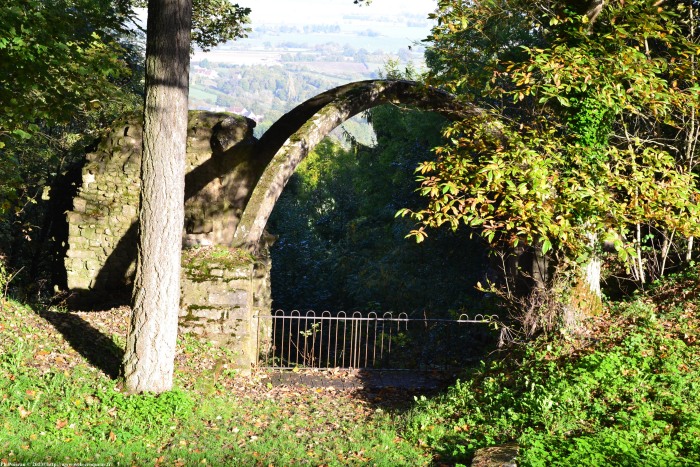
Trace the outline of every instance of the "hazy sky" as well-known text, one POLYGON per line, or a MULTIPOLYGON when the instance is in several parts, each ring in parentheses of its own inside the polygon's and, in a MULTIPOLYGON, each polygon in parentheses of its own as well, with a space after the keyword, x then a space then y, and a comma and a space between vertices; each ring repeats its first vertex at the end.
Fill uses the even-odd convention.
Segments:
POLYGON ((356 6, 352 0, 237 0, 238 5, 252 8, 252 24, 254 28, 256 23, 277 23, 306 21, 312 24, 317 24, 321 21, 335 20, 340 21, 344 14, 353 13, 384 15, 390 15, 400 11, 420 14, 424 16, 436 9, 437 0, 373 0, 370 5, 356 6))

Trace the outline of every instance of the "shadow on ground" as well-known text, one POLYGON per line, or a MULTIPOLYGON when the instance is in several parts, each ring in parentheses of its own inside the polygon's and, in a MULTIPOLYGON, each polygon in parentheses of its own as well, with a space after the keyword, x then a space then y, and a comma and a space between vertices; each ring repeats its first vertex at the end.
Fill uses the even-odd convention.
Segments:
POLYGON ((434 371, 378 370, 358 370, 331 369, 327 370, 308 370, 290 371, 266 370, 264 378, 269 386, 285 390, 303 389, 321 391, 334 391, 352 394, 354 398, 364 400, 372 406, 386 410, 402 412, 412 407, 416 399, 422 396, 431 397, 442 393, 457 380, 462 372, 434 371))
POLYGON ((324 388, 330 387, 338 389, 351 390, 378 390, 391 388, 395 389, 416 390, 440 390, 455 382, 456 376, 455 372, 435 371, 389 370, 355 370, 333 369, 331 370, 272 371, 268 373, 269 382, 274 386, 278 385, 301 386, 324 388))
POLYGON ((77 315, 69 313, 44 310, 39 312, 40 316, 50 323, 68 342, 72 348, 85 358, 90 364, 99 369, 112 379, 118 378, 122 361, 125 351, 120 347, 108 336, 77 315))

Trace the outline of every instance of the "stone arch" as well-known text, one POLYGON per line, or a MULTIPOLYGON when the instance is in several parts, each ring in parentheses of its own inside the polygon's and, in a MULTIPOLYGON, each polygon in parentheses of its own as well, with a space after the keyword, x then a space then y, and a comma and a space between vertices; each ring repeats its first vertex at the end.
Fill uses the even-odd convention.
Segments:
POLYGON ((284 187, 300 163, 318 143, 336 127, 355 115, 370 108, 385 104, 393 104, 437 112, 451 119, 467 116, 483 115, 484 111, 472 105, 460 103, 449 93, 409 80, 368 80, 351 83, 334 88, 304 102, 278 120, 261 138, 256 147, 256 157, 269 161, 262 173, 241 216, 234 235, 234 246, 257 249, 270 215, 284 187))

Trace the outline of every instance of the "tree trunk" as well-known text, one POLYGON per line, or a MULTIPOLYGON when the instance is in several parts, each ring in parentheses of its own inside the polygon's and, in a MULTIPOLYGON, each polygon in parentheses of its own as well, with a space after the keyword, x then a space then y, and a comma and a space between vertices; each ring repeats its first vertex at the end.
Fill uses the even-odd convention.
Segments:
POLYGON ((595 301, 599 300, 602 294, 601 291, 601 269, 602 265, 601 260, 598 256, 593 256, 585 266, 584 284, 585 283, 587 287, 587 292, 596 297, 595 301))
POLYGON ((600 314, 603 310, 601 286, 601 275, 602 263, 601 259, 595 252, 599 236, 597 234, 589 233, 590 247, 590 257, 585 265, 583 265, 577 280, 570 292, 570 300, 568 305, 564 306, 562 320, 563 328, 567 331, 575 334, 582 330, 581 323, 586 319, 600 314))
POLYGON ((133 314, 124 357, 124 374, 128 392, 163 392, 171 389, 172 385, 180 295, 180 268, 184 214, 184 179, 187 131, 191 16, 191 0, 149 0, 148 6, 144 121, 139 218, 140 233, 136 276, 133 299, 133 314))

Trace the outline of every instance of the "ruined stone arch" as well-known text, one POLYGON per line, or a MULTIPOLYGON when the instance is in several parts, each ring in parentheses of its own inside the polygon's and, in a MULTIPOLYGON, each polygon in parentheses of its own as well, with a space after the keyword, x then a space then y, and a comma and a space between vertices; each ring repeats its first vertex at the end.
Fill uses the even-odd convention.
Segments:
MULTIPOLYGON (((271 212, 284 187, 300 162, 330 131, 352 116, 378 105, 391 104, 437 112, 451 119, 486 116, 484 111, 472 105, 459 103, 451 94, 414 82, 398 80, 370 80, 347 84, 325 92, 303 103, 282 117, 258 140, 252 135, 255 122, 240 116, 191 110, 188 126, 185 225, 183 233, 183 263, 180 331, 196 333, 216 341, 230 343, 240 357, 240 366, 249 369, 262 345, 269 342, 269 328, 257 328, 255 314, 271 307, 270 269, 271 263, 266 246, 260 239, 271 212), (230 246, 246 246, 258 254, 250 255, 230 246), (199 258, 208 251, 215 251, 217 256, 199 258)), ((66 212, 67 230, 65 259, 67 302, 70 306, 91 309, 99 303, 127 304, 131 293, 138 225, 141 153, 141 124, 139 116, 126 116, 115 123, 77 170, 82 175, 75 182, 73 209, 66 212)))
POLYGON ((263 171, 242 213, 234 235, 234 246, 256 249, 275 205, 285 186, 301 161, 313 150, 315 146, 335 128, 358 113, 383 104, 392 104, 437 112, 451 119, 484 113, 480 108, 458 102, 451 94, 413 81, 401 80, 368 80, 346 84, 330 90, 304 102, 278 120, 261 138, 256 147, 257 157, 270 161, 263 171))

